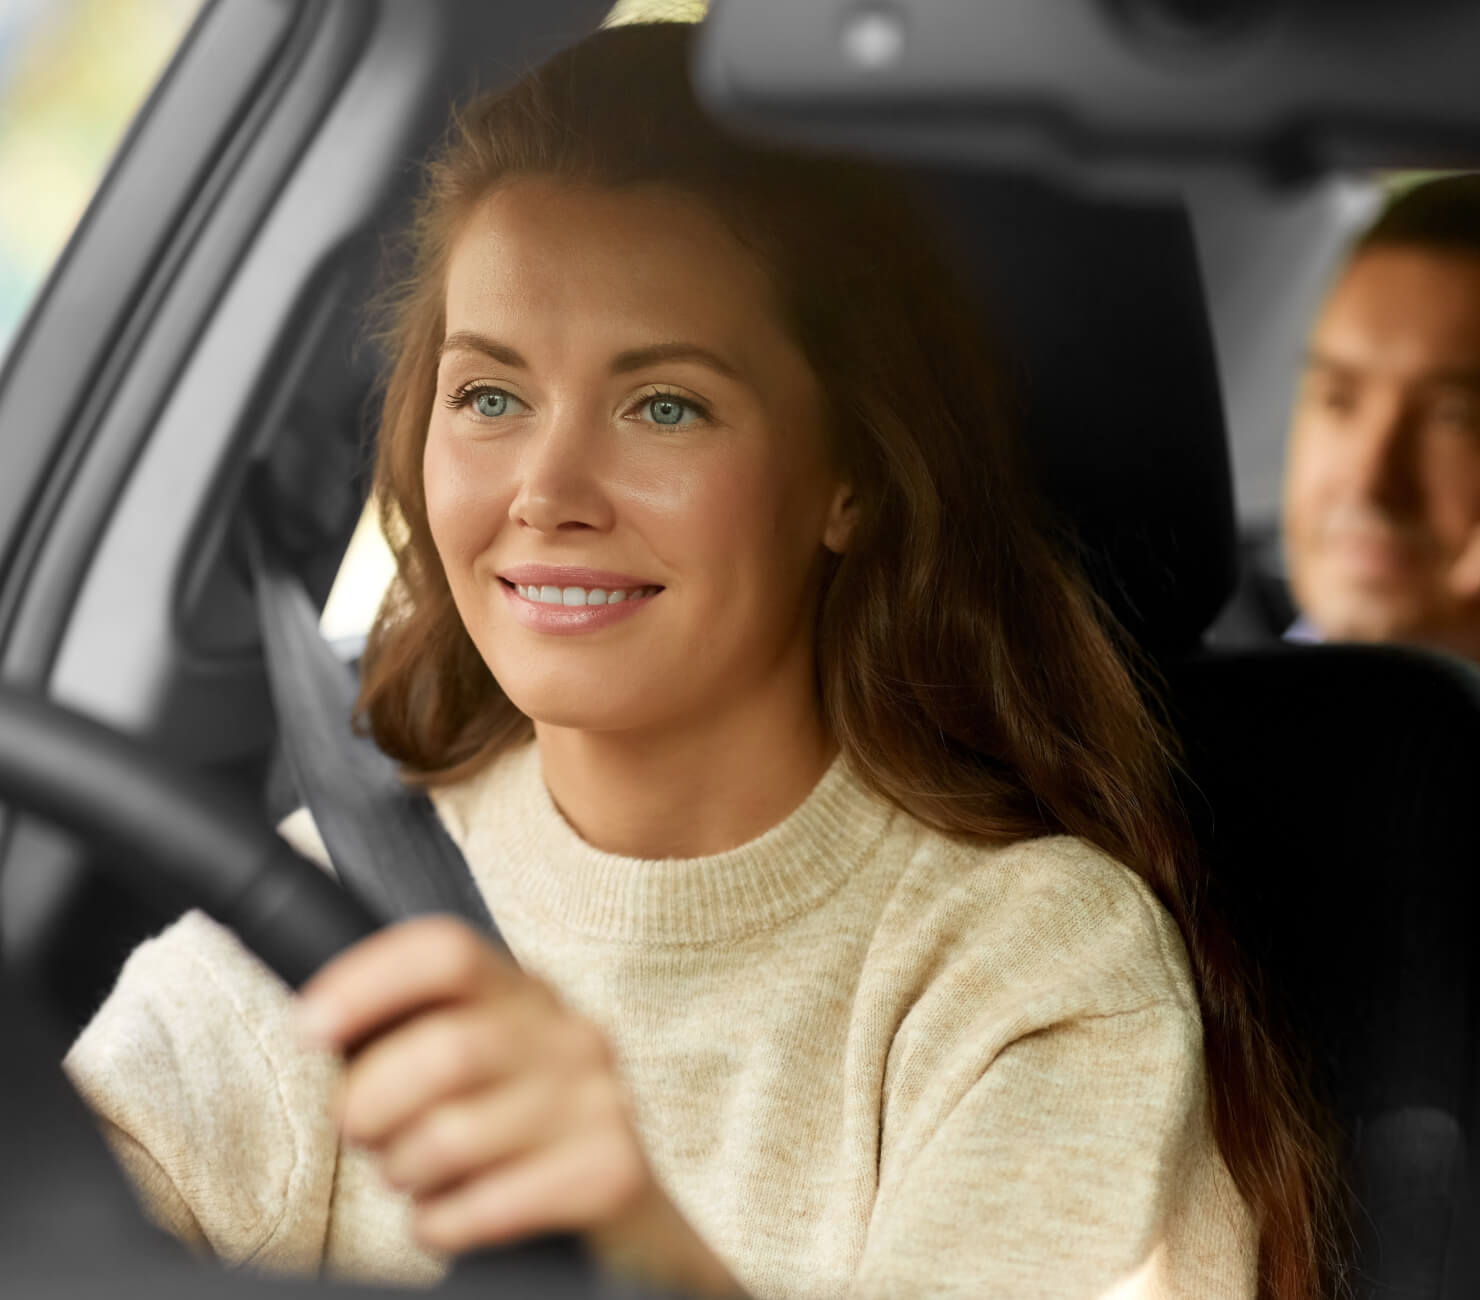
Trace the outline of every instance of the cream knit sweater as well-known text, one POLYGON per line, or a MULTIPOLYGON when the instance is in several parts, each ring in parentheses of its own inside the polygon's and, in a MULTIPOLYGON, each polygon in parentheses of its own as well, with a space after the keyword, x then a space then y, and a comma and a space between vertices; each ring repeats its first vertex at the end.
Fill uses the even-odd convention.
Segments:
MULTIPOLYGON (((1199 1017, 1175 926, 1136 877, 1083 841, 1051 837, 1000 848, 975 847, 929 830, 867 792, 839 758, 795 813, 753 842, 704 860, 641 861, 613 857, 583 843, 552 804, 531 744, 436 799, 517 959, 608 1031, 632 1094, 648 1155, 676 1203, 756 1297, 1249 1297, 1255 1293, 1256 1230, 1211 1139, 1199 1017)), ((445 1269, 409 1238, 405 1202, 384 1186, 364 1152, 339 1148, 326 1112, 335 1062, 298 1048, 287 1024, 288 994, 229 934, 196 912, 137 950, 65 1063, 156 1218, 175 1233, 229 1260, 267 1268, 424 1284, 445 1269)), ((284 833, 322 858, 311 822, 297 814, 284 833)))

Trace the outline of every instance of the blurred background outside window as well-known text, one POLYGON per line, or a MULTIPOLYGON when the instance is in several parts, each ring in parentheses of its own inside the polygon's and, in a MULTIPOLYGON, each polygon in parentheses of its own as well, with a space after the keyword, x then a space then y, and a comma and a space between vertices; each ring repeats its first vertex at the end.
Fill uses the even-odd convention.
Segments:
POLYGON ((0 360, 4 357, 42 283, 85 210, 129 124, 158 79, 200 7, 200 0, 0 0, 0 360))

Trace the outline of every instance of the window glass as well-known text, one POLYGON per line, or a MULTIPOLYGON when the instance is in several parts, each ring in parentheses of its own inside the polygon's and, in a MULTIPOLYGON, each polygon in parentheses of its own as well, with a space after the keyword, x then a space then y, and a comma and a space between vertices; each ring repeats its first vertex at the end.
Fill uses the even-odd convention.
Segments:
POLYGON ((380 530, 373 501, 364 510, 322 613, 320 625, 323 635, 332 640, 353 640, 363 637, 368 631, 395 570, 393 558, 380 530))
POLYGON ((69 238, 134 115, 161 74, 201 4, 201 0, 0 0, 0 361, 44 278, 69 238))

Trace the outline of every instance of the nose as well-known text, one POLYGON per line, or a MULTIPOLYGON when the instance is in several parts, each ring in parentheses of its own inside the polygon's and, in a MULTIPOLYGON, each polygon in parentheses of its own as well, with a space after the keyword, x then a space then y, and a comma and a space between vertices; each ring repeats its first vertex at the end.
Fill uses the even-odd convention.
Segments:
POLYGON ((590 423, 568 415, 554 417, 532 432, 522 448, 517 468, 517 486, 509 505, 509 519, 516 525, 536 532, 552 534, 589 529, 605 530, 611 526, 611 501, 603 486, 599 442, 590 432, 590 423))
POLYGON ((1417 468, 1417 446, 1421 433, 1417 416, 1401 398, 1395 398, 1374 404, 1360 424, 1351 454, 1350 474, 1353 486, 1359 496, 1394 517, 1410 517, 1420 513, 1421 483, 1417 468))

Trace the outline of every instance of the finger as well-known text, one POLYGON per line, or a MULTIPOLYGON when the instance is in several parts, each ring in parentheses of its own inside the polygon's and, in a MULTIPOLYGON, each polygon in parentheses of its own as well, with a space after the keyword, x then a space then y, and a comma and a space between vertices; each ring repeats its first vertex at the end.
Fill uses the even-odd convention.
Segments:
POLYGON ((428 1005, 465 998, 489 984, 518 973, 473 927, 453 916, 418 917, 378 931, 337 957, 313 977, 299 995, 295 1015, 301 1035, 317 1044, 345 1050, 377 1031, 428 1005))
POLYGON ((546 1079, 527 1076, 507 1085, 447 1102, 407 1126, 381 1151, 380 1170, 390 1185, 420 1198, 448 1187, 492 1166, 522 1155, 548 1142, 558 1130, 560 1113, 546 1079))
POLYGON ((351 1142, 379 1146, 422 1112, 441 1101, 482 1088, 514 1072, 537 1053, 538 1018, 528 1001, 515 995, 493 1001, 487 995, 475 1001, 428 1011, 369 1041, 346 1068, 339 1114, 341 1133, 351 1142))
POLYGON ((599 1135, 574 1138, 556 1146, 546 1146, 525 1158, 513 1160, 417 1203, 413 1223, 416 1239, 427 1249, 440 1252, 459 1252, 552 1231, 580 1230, 616 1219, 638 1200, 650 1181, 641 1153, 628 1136, 615 1130, 603 1130, 599 1135))

